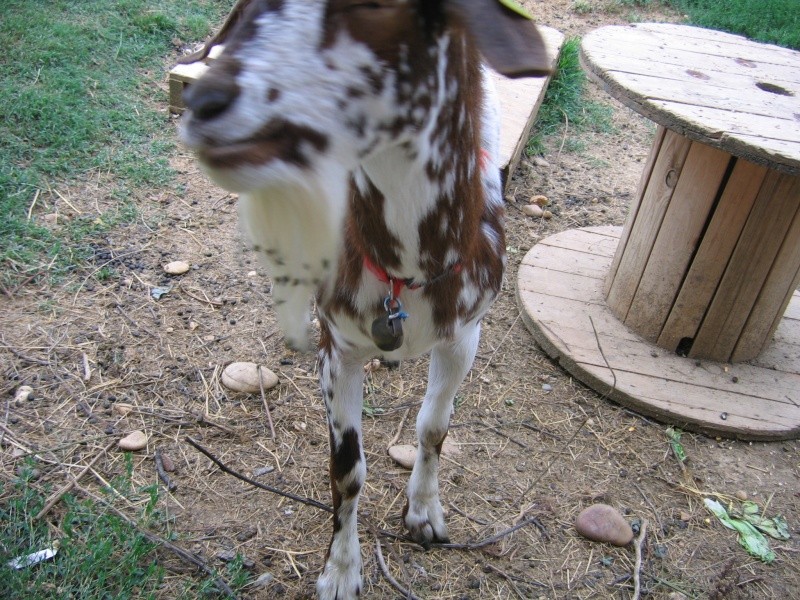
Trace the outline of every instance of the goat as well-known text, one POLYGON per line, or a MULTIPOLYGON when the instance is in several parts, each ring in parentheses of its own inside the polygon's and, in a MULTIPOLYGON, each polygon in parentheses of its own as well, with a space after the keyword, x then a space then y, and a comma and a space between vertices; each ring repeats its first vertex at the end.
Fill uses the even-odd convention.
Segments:
POLYGON ((376 355, 390 362, 431 352, 428 387, 416 423, 419 447, 408 485, 403 518, 410 535, 422 545, 449 539, 437 483, 439 453, 448 430, 454 395, 472 365, 479 339, 481 320, 500 291, 506 261, 501 176, 497 164, 499 131, 498 108, 481 56, 503 75, 544 75, 549 67, 545 47, 533 23, 497 0, 240 0, 218 34, 186 63, 203 58, 213 44, 226 44, 223 53, 183 95, 187 108, 179 135, 214 180, 239 195, 240 221, 252 245, 271 269, 275 310, 289 346, 303 348, 308 338, 309 299, 314 294, 320 325, 319 372, 330 437, 330 474, 333 503, 333 534, 316 590, 322 600, 358 597, 361 589, 361 559, 356 520, 358 498, 367 473, 361 431, 363 363, 376 355))

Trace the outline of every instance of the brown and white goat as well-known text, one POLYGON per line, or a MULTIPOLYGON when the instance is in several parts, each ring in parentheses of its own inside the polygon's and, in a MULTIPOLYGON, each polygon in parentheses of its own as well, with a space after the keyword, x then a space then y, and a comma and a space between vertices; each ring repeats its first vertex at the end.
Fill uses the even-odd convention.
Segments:
POLYGON ((242 227, 271 270, 275 310, 289 345, 302 348, 308 339, 309 299, 314 294, 320 323, 319 369, 330 434, 330 472, 334 511, 332 540, 317 588, 320 599, 353 598, 361 592, 361 558, 356 523, 358 497, 366 476, 361 429, 363 362, 376 356, 392 361, 431 352, 428 388, 416 422, 420 449, 408 484, 404 521, 413 538, 422 543, 449 539, 438 489, 439 451, 447 433, 454 395, 472 365, 479 339, 480 321, 500 290, 505 262, 501 177, 498 167, 498 108, 481 58, 509 76, 544 74, 547 63, 544 47, 532 23, 495 0, 240 0, 219 33, 194 60, 201 58, 213 44, 224 43, 226 48, 204 76, 187 90, 180 136, 215 181, 240 194, 239 207, 242 227))

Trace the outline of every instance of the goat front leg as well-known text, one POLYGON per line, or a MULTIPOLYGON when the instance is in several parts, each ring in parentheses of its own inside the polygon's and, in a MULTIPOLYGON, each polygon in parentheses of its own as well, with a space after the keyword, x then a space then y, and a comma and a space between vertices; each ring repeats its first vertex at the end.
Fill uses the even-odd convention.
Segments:
POLYGON ((330 438, 330 476, 333 505, 333 533, 323 572, 317 582, 317 593, 320 600, 350 600, 359 596, 361 589, 361 555, 357 529, 358 498, 366 476, 366 467, 361 438, 361 415, 363 399, 363 367, 359 361, 343 359, 336 349, 323 349, 320 353, 320 382, 326 407, 330 438))
POLYGON ((417 418, 416 426, 419 444, 415 462, 407 488, 407 503, 404 510, 404 521, 412 537, 422 544, 448 541, 448 532, 439 496, 438 472, 440 450, 447 434, 455 393, 472 365, 480 336, 480 327, 477 323, 466 335, 453 342, 443 343, 435 347, 431 354, 428 385, 425 397, 417 418))

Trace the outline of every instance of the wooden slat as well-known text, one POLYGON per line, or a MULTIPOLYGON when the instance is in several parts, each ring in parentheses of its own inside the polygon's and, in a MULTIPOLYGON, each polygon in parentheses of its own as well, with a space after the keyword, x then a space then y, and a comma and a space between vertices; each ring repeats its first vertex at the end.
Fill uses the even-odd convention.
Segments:
POLYGON ((631 231, 636 220, 642 199, 646 191, 666 134, 666 129, 659 125, 654 139, 638 185, 634 203, 631 204, 621 238, 605 281, 604 290, 604 296, 608 297, 621 260, 624 254, 631 231))
POLYGON ((583 234, 564 232, 566 234, 557 238, 548 238, 539 243, 557 248, 569 249, 604 257, 610 257, 614 255, 619 241, 618 237, 608 235, 603 232, 603 228, 597 228, 597 232, 593 231, 594 228, 589 227, 582 229, 583 234))
POLYGON ((690 355, 710 357, 716 360, 729 360, 781 246, 791 223, 785 216, 796 213, 795 199, 787 196, 791 191, 793 181, 774 171, 767 174, 752 210, 711 304, 695 339, 690 355))
POLYGON ((781 201, 786 208, 784 218, 791 221, 791 225, 786 235, 740 336, 731 358, 732 362, 751 358, 758 354, 771 336, 792 296, 798 284, 798 266, 800 266, 800 203, 800 178, 789 175, 783 175, 778 186, 784 195, 781 201), (792 207, 795 209, 794 216, 790 216, 792 207))
POLYGON ((582 38, 581 59, 591 76, 599 80, 609 93, 639 113, 667 128, 740 157, 792 174, 800 174, 800 128, 797 121, 800 93, 800 52, 755 42, 720 32, 677 25, 645 24, 646 25, 602 27, 582 38))
POLYGON ((739 159, 734 168, 708 226, 657 343, 663 347, 675 349, 683 338, 694 338, 708 306, 719 283, 767 172, 765 167, 739 159))
POLYGON ((667 130, 646 189, 639 207, 613 281, 608 292, 607 301, 613 312, 623 321, 627 318, 629 308, 649 258, 659 228, 678 180, 691 144, 690 140, 667 130))
MULTIPOLYGON (((776 333, 776 342, 759 358, 768 361, 764 364, 753 362, 732 365, 681 357, 646 342, 614 317, 603 302, 601 280, 550 269, 548 265, 557 263, 573 265, 578 272, 586 272, 586 265, 580 265, 576 260, 590 261, 595 266, 610 265, 611 258, 576 250, 572 260, 562 261, 566 249, 560 241, 561 233, 546 239, 536 250, 537 261, 524 260, 519 269, 517 295, 523 319, 540 345, 570 373, 602 394, 606 394, 615 401, 665 422, 705 433, 749 439, 782 439, 800 436, 800 293, 794 296, 787 312, 776 333), (546 253, 556 249, 560 254, 548 262, 546 253), (533 266, 538 260, 543 266, 533 266)), ((606 228, 607 233, 619 235, 619 228, 606 228)), ((577 231, 567 232, 573 245, 577 231)))
POLYGON ((655 342, 661 333, 691 261, 731 159, 729 153, 698 143, 693 142, 656 239, 648 262, 643 273, 625 323, 648 340, 655 342))

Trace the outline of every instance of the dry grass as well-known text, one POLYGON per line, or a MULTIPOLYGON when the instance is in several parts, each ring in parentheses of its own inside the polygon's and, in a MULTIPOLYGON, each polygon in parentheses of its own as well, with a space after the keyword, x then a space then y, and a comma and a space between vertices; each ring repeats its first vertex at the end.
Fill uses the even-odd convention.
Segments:
MULTIPOLYGON (((360 508, 365 597, 398 598, 375 553, 379 539, 386 572, 420 598, 630 598, 639 570, 643 597, 792 598, 800 588, 796 539, 782 545, 776 563, 768 567, 750 558, 736 543, 734 534, 708 519, 701 497, 743 491, 796 525, 800 513, 798 443, 750 444, 684 435, 690 469, 683 471, 672 456, 663 426, 607 402, 568 376, 538 349, 522 323, 513 296, 516 269, 525 251, 537 240, 559 230, 588 224, 621 223, 649 143, 650 126, 617 106, 614 120, 621 129, 605 138, 589 136, 584 153, 559 152, 560 140, 552 141, 546 167, 524 162, 511 184, 508 225, 511 254, 505 293, 487 318, 477 360, 458 396, 450 437, 460 451, 442 461, 441 486, 452 540, 462 546, 501 536, 481 549, 435 548, 427 552, 403 539, 400 517, 408 473, 385 455, 388 442, 414 443, 413 422, 425 386, 427 359, 405 362, 399 370, 378 369, 365 382, 364 440, 369 473, 360 508), (649 522, 639 569, 635 550, 592 543, 577 536, 572 523, 582 508, 600 500, 616 507, 632 522, 649 522), (553 220, 528 220, 516 207, 534 193, 545 193, 553 202, 553 220)), ((132 484, 139 487, 159 483, 154 461, 156 450, 175 463, 171 493, 161 481, 159 509, 176 544, 210 567, 221 569, 220 552, 241 553, 252 579, 267 571, 275 578, 263 591, 244 587, 243 598, 311 597, 329 539, 329 516, 321 509, 259 489, 226 474, 185 441, 189 435, 231 468, 270 486, 328 505, 327 429, 317 389, 315 356, 288 353, 272 317, 267 285, 253 256, 237 241, 234 198, 209 185, 186 156, 173 157, 186 193, 182 197, 156 192, 138 199, 142 221, 97 240, 96 268, 54 288, 20 287, 2 301, 0 346, 0 479, 10 481, 20 460, 15 450, 36 455, 41 473, 36 485, 58 489, 82 471, 81 487, 95 494, 123 469, 123 455, 108 443, 138 428, 149 434, 149 447, 133 456, 132 484), (222 367, 235 359, 264 363, 279 374, 280 386, 265 393, 276 434, 272 437, 261 397, 230 393, 218 381, 222 367), (179 279, 164 276, 160 266, 176 258, 190 262, 194 268, 179 279), (15 403, 12 393, 23 383, 34 387, 34 398, 15 403), (152 287, 172 287, 159 301, 149 295, 152 287), (121 403, 134 408, 120 415, 121 403)), ((160 597, 180 597, 188 581, 197 578, 195 567, 165 549, 159 556, 169 571, 160 597)), ((599 16, 570 14, 568 2, 553 2, 543 20, 572 32, 594 25, 599 16)), ((88 215, 102 210, 91 194, 69 196, 71 204, 88 215)), ((58 535, 60 507, 57 503, 46 517, 58 535)), ((133 516, 140 508, 118 498, 118 509, 133 516)), ((55 197, 45 199, 69 218, 70 208, 55 197)))

